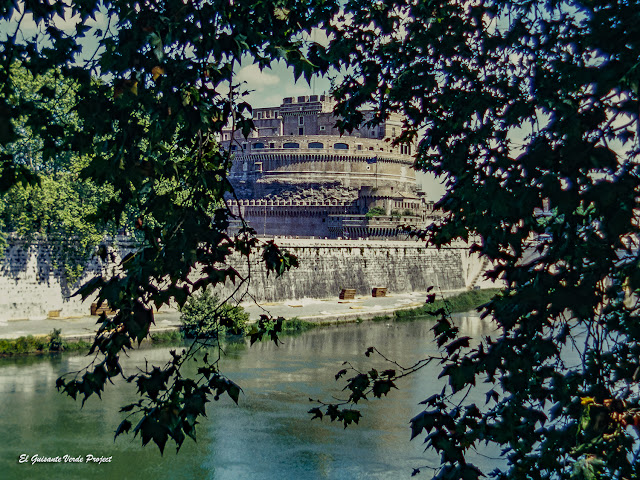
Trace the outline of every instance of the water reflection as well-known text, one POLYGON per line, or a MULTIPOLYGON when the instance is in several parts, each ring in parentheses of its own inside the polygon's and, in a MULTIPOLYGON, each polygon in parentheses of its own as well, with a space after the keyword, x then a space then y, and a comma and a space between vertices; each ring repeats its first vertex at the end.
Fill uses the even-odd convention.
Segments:
MULTIPOLYGON (((226 479, 249 478, 308 479, 409 478, 413 467, 428 463, 437 464, 437 458, 423 453, 423 446, 418 440, 410 442, 408 421, 421 410, 419 402, 441 388, 438 365, 431 365, 409 380, 383 401, 363 402, 363 418, 359 426, 345 430, 338 424, 308 420, 309 397, 330 400, 332 396, 343 397, 342 383, 335 382, 334 376, 346 360, 358 368, 389 368, 378 359, 368 359, 362 354, 370 346, 376 346, 388 356, 405 365, 437 352, 430 330, 434 321, 421 320, 410 322, 369 323, 328 327, 285 339, 279 347, 269 343, 230 348, 222 363, 222 370, 243 388, 239 406, 224 398, 209 405, 206 418, 199 427, 197 444, 187 440, 178 456, 168 445, 164 458, 153 448, 140 448, 138 439, 127 437, 113 441, 113 432, 121 419, 118 408, 134 398, 133 386, 121 382, 106 391, 102 400, 90 399, 84 408, 54 390, 55 379, 63 372, 77 370, 85 366, 88 358, 81 356, 60 356, 47 359, 27 359, 5 360, 0 363, 0 414, 5 440, 0 456, 3 465, 9 465, 8 478, 79 478, 131 479, 188 478, 226 479), (76 464, 18 464, 18 456, 24 453, 31 455, 80 455, 113 456, 112 462, 100 465, 76 464)), ((483 335, 495 335, 495 326, 474 316, 459 316, 455 319, 463 334, 478 338, 483 335)), ((143 365, 145 361, 161 363, 167 360, 169 348, 135 351, 124 362, 126 372, 143 365)))

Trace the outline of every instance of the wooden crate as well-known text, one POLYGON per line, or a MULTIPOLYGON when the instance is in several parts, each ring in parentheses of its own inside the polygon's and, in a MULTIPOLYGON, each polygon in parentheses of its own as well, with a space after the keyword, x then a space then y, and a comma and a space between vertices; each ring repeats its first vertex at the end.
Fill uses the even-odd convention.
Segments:
POLYGON ((387 288, 385 287, 374 287, 372 290, 372 297, 385 297, 387 293, 387 288))
POLYGON ((340 291, 339 298, 340 299, 344 300, 349 299, 355 299, 356 289, 344 288, 340 291))

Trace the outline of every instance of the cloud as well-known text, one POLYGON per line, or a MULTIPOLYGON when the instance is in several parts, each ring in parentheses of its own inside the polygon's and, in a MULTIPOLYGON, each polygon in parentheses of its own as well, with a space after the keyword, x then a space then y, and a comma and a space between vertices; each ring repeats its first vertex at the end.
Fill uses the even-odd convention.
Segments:
POLYGON ((268 73, 264 70, 260 70, 257 64, 253 64, 241 68, 237 73, 235 79, 238 82, 247 82, 246 86, 250 89, 259 91, 268 86, 272 86, 281 82, 280 78, 276 75, 268 73))

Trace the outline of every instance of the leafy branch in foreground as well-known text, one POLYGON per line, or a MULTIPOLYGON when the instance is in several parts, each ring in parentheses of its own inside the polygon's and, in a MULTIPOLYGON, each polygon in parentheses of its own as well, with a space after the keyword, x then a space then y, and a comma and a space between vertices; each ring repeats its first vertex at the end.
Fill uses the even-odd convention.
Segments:
MULTIPOLYGON (((458 337, 446 337, 442 374, 448 378, 447 392, 429 399, 429 411, 420 418, 427 429, 429 445, 440 452, 442 463, 433 476, 439 480, 477 479, 485 474, 497 479, 630 479, 640 477, 640 442, 634 427, 614 419, 640 408, 638 377, 640 358, 639 298, 640 290, 639 204, 640 168, 638 61, 640 54, 640 24, 634 20, 640 6, 639 1, 596 1, 482 0, 474 2, 389 0, 365 11, 358 0, 344 2, 346 23, 329 26, 334 36, 326 55, 350 70, 335 91, 343 129, 362 123, 361 105, 379 105, 379 123, 392 111, 406 114, 405 130, 395 143, 420 139, 415 167, 445 179, 448 191, 435 207, 442 211, 442 222, 430 226, 423 237, 435 246, 445 246, 455 240, 464 240, 493 266, 487 276, 503 281, 507 288, 484 308, 483 314, 497 323, 498 333, 470 349, 453 349, 458 337), (460 405, 443 403, 450 393, 464 392, 485 381, 493 387, 486 407, 468 400, 460 405), (500 449, 502 460, 492 472, 481 472, 469 452, 485 443, 500 449), (602 409, 598 415, 585 416, 584 398, 592 398, 602 409)), ((444 324, 438 337, 456 333, 444 324)))
MULTIPOLYGON (((352 423, 358 423, 361 416, 360 411, 352 407, 362 400, 368 400, 368 395, 379 399, 389 394, 392 389, 397 389, 396 382, 401 379, 417 372, 428 365, 434 360, 445 361, 444 357, 431 357, 419 360, 411 366, 404 366, 386 356, 374 346, 367 348, 364 354, 367 358, 373 355, 382 359, 387 367, 391 366, 392 368, 379 369, 373 368, 367 371, 360 371, 349 362, 345 362, 346 367, 335 374, 336 381, 346 376, 354 375, 346 379, 346 384, 343 390, 349 392, 348 398, 340 400, 336 403, 329 403, 319 400, 309 399, 321 405, 311 409, 308 413, 312 414, 312 419, 317 418, 321 420, 325 415, 332 421, 339 421, 343 423, 345 428, 352 423)), ((440 346, 447 338, 452 338, 457 330, 448 320, 451 312, 445 299, 445 306, 427 313, 440 318, 433 329, 441 332, 438 342, 440 346)), ((454 351, 469 344, 468 339, 461 341, 454 340, 447 347, 447 351, 454 351)), ((427 304, 435 302, 435 294, 428 294, 427 304)), ((434 288, 430 286, 429 291, 434 288)))
MULTIPOLYGON (((185 436, 190 436, 209 396, 227 393, 237 401, 237 389, 215 369, 217 360, 205 364, 198 380, 185 378, 181 372, 186 361, 200 351, 201 342, 197 342, 163 366, 126 376, 120 364, 120 356, 147 337, 154 320, 153 309, 168 305, 182 307, 193 293, 230 282, 241 292, 249 280, 227 264, 228 257, 236 254, 245 261, 257 254, 269 272, 280 275, 297 264, 295 258, 272 244, 261 245, 245 224, 236 235, 226 233, 232 216, 224 200, 232 191, 226 176, 232 160, 231 153, 220 149, 216 138, 229 125, 247 134, 252 130, 251 107, 241 100, 246 92, 234 80, 234 68, 244 60, 254 61, 262 69, 281 59, 309 81, 312 67, 306 54, 318 45, 302 38, 338 8, 334 2, 285 2, 281 5, 259 0, 236 2, 184 2, 180 0, 135 3, 116 0, 63 3, 5 2, 0 8, 0 19, 6 27, 0 40, 0 123, 7 128, 0 129, 0 190, 5 191, 20 183, 34 183, 42 173, 17 155, 21 128, 41 135, 42 143, 34 142, 30 154, 47 166, 64 152, 82 160, 73 180, 108 186, 110 191, 98 195, 86 219, 93 224, 120 227, 127 218, 133 221, 136 245, 119 263, 105 258, 107 272, 88 281, 76 292, 82 299, 95 298, 98 303, 106 302, 116 315, 100 317, 99 329, 90 351, 90 364, 84 369, 57 380, 58 389, 84 401, 103 392, 107 384, 122 376, 136 383, 142 402, 130 411, 143 416, 135 430, 146 444, 153 440, 162 450, 170 437, 179 447, 185 436), (56 101, 56 89, 44 84, 38 91, 38 101, 20 103, 15 94, 18 89, 10 68, 16 64, 37 79, 56 72, 75 92, 66 99, 74 121, 63 125, 47 107, 56 101), (61 17, 75 24, 70 30, 61 17)), ((262 319, 249 334, 253 342, 266 335, 275 340, 280 322, 262 319)), ((124 422, 118 433, 129 430, 124 422)))

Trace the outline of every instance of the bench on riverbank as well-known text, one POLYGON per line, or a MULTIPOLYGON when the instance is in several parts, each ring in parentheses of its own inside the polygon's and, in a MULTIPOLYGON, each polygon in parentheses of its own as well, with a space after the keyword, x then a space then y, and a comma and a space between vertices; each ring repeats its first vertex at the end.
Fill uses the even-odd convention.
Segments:
POLYGON ((92 303, 91 306, 91 315, 94 316, 98 315, 98 316, 104 313, 108 316, 114 315, 116 312, 111 309, 106 302, 104 302, 99 305, 96 303, 92 303))
POLYGON ((344 288, 343 288, 340 293, 339 295, 339 299, 344 300, 351 299, 355 299, 356 289, 344 288))

